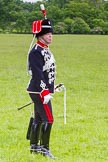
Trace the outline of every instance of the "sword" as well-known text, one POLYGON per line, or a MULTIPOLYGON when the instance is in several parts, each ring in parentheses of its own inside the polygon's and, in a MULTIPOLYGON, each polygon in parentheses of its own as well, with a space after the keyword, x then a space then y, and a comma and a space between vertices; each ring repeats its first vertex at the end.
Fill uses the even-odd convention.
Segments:
POLYGON ((32 104, 34 102, 31 102, 18 108, 16 109, 19 110, 20 110, 32 104))

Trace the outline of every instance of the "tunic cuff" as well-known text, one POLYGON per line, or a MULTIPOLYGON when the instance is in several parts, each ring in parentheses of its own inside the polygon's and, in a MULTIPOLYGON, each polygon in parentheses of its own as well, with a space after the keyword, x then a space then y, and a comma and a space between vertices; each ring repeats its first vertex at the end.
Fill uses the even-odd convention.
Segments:
POLYGON ((40 95, 42 98, 47 95, 50 94, 49 90, 47 89, 45 89, 41 91, 40 95))

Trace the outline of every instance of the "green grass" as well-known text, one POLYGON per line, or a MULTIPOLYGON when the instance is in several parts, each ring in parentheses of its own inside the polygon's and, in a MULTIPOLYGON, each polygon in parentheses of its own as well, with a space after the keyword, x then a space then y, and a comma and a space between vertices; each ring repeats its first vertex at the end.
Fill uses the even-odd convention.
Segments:
MULTIPOLYGON (((52 129, 50 147, 53 154, 58 157, 57 162, 104 162, 108 161, 108 107, 107 109, 108 101, 108 37, 100 35, 99 36, 93 35, 55 35, 52 42, 51 48, 55 56, 57 67, 57 76, 56 83, 63 82, 67 89, 67 124, 64 126, 63 119, 63 92, 55 94, 52 101, 53 103, 53 110, 55 121, 52 129)), ((33 105, 26 108, 18 112, 16 108, 30 102, 28 94, 26 92, 26 88, 30 77, 26 75, 26 62, 27 52, 33 35, 4 35, 0 34, 0 162, 50 162, 54 160, 44 158, 40 155, 29 154, 29 142, 25 138, 31 111, 33 105)))

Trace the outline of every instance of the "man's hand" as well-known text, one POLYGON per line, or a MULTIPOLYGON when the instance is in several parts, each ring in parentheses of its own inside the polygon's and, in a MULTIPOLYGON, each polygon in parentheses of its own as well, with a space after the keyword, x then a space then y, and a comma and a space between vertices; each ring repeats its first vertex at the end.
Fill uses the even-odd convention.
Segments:
POLYGON ((47 104, 50 100, 52 98, 53 98, 50 94, 49 90, 48 89, 44 89, 40 94, 40 96, 43 100, 43 104, 47 104))
POLYGON ((47 104, 50 100, 52 97, 49 93, 48 95, 44 96, 44 99, 43 104, 47 104))

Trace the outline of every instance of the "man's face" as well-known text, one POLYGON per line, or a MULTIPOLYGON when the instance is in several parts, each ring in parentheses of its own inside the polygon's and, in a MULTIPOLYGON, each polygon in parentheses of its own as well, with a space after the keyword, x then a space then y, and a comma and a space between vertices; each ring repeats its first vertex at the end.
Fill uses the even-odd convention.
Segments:
POLYGON ((52 42, 52 33, 51 32, 46 34, 45 34, 41 36, 41 37, 45 43, 46 44, 48 45, 49 44, 52 42))

